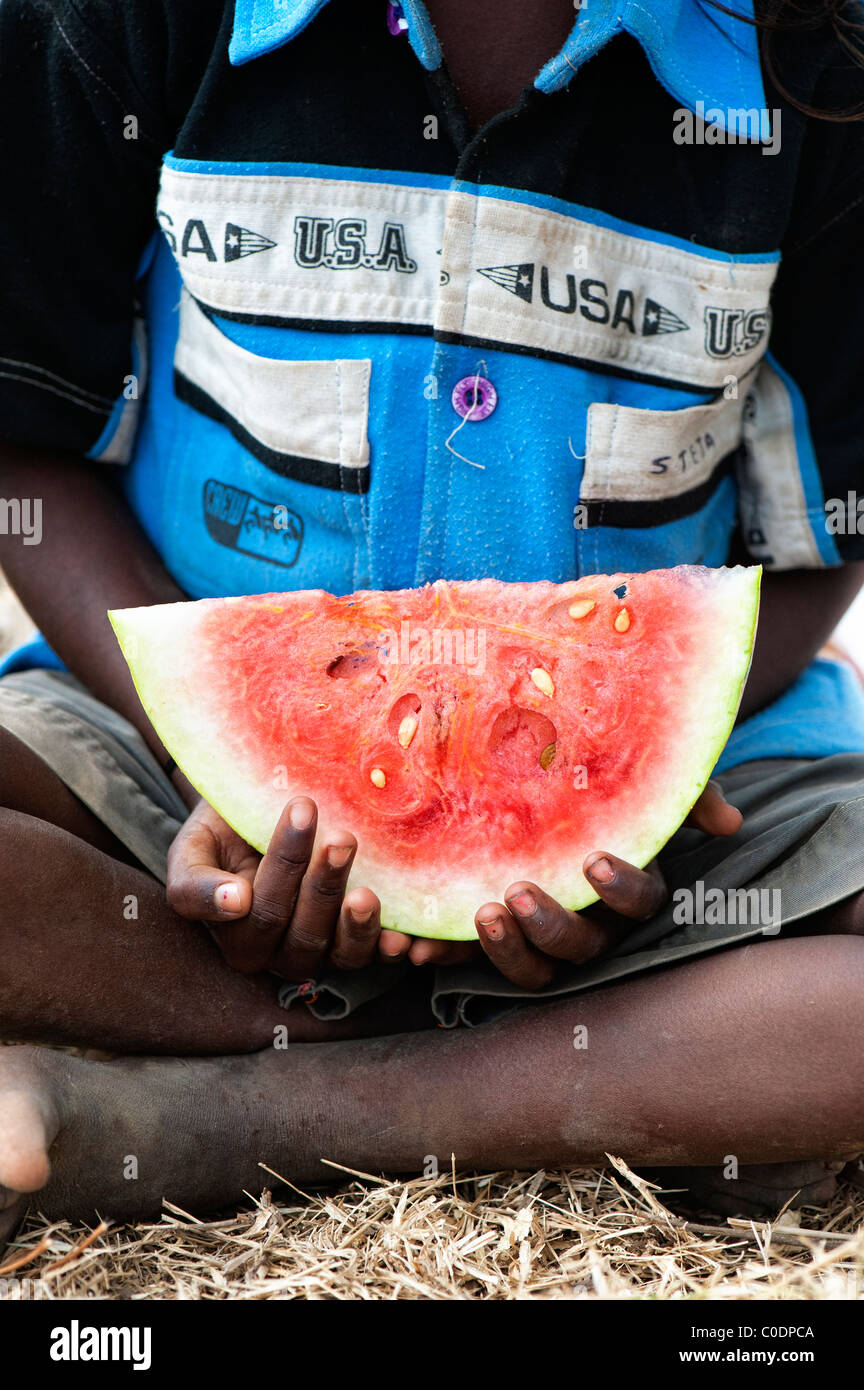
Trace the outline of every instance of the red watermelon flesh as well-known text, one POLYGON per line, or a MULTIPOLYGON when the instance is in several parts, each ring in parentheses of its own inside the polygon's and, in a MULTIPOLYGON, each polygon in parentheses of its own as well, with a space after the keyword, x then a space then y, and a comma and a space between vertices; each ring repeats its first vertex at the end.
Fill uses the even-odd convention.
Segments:
POLYGON ((370 886, 382 900, 384 924, 422 936, 473 938, 473 913, 519 878, 534 880, 570 908, 581 908, 597 898, 580 867, 587 852, 604 849, 644 866, 681 823, 702 790, 731 730, 749 667, 758 609, 759 569, 680 567, 666 571, 589 577, 566 583, 439 582, 409 591, 362 591, 340 598, 319 590, 218 599, 117 611, 110 615, 146 711, 165 745, 199 791, 248 842, 264 851, 285 801, 302 792, 316 799, 321 829, 351 829, 360 841, 351 882, 370 886))

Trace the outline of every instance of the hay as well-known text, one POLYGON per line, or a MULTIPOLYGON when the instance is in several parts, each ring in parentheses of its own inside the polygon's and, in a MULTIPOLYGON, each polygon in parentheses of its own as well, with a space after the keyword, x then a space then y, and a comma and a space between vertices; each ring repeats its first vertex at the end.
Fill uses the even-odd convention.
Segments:
POLYGON ((384 1180, 373 1176, 350 1178, 338 1189, 305 1193, 281 1186, 276 1201, 268 1190, 230 1217, 203 1221, 167 1202, 160 1222, 98 1229, 31 1217, 0 1260, 0 1275, 13 1260, 23 1288, 11 1298, 35 1296, 22 1280, 39 1280, 38 1296, 51 1299, 384 1300, 642 1299, 807 1300, 864 1298, 864 1191, 844 1182, 830 1207, 787 1211, 776 1222, 686 1222, 666 1209, 658 1189, 631 1175, 625 1163, 615 1159, 610 1169, 520 1173, 384 1180))

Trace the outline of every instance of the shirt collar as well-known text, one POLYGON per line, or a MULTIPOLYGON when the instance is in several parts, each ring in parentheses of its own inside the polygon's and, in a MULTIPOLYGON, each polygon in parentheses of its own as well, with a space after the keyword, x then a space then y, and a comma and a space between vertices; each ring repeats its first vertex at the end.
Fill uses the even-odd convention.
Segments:
MULTIPOLYGON (((580 67, 618 33, 627 32, 639 41, 659 81, 682 105, 730 132, 748 131, 747 110, 765 110, 765 98, 758 48, 758 33, 752 22, 754 0, 726 0, 743 17, 739 19, 699 0, 586 0, 561 51, 545 65, 535 81, 536 88, 549 93, 566 87, 580 67)), ((230 63, 238 65, 277 49, 301 32, 326 5, 327 0, 235 0, 234 27, 229 49, 230 63)), ((441 64, 441 49, 421 0, 402 0, 409 38, 424 67, 433 70, 441 64)), ((382 26, 385 21, 385 0, 380 0, 382 26)))
MULTIPOLYGON (((229 58, 232 65, 239 65, 276 49, 299 34, 324 7, 328 0, 235 0, 234 24, 229 49, 229 58)), ((422 0, 400 0, 407 26, 407 35, 425 68, 433 70, 442 64, 442 53, 434 30, 422 0)), ((382 27, 385 22, 387 0, 378 0, 382 27)))

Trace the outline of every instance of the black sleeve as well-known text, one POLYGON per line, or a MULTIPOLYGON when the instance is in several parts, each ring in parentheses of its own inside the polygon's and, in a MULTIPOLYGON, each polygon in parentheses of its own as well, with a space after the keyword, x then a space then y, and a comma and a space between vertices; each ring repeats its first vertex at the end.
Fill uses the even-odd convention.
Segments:
MULTIPOLYGON (((86 453, 101 438, 131 370, 136 270, 154 229, 154 211, 160 162, 182 120, 183 93, 190 87, 190 55, 184 51, 183 4, 163 0, 1 0, 0 21, 0 438, 17 443, 86 453)), ((212 31, 218 25, 222 6, 214 2, 212 31)))
MULTIPOLYGON (((864 513, 860 518, 861 534, 846 504, 850 491, 864 503, 864 118, 849 120, 809 119, 801 154, 794 206, 772 300, 773 321, 770 349, 777 363, 800 390, 812 447, 812 490, 808 496, 808 511, 814 531, 822 526, 821 544, 828 535, 826 556, 834 543, 841 561, 864 559, 864 513), (834 527, 840 501, 844 512, 839 527, 834 527)), ((813 90, 812 101, 817 108, 835 112, 864 107, 864 70, 835 47, 832 61, 813 90)), ((801 468, 807 482, 807 465, 801 468)))

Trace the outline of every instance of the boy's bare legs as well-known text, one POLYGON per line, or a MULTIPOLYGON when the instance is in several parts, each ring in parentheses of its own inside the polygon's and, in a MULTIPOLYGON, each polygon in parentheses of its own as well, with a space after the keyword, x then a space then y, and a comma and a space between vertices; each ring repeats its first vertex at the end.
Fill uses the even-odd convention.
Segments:
POLYGON ((230 969, 204 927, 182 920, 167 907, 164 887, 145 872, 114 856, 127 853, 37 756, 0 729, 0 798, 17 809, 0 809, 0 1038, 80 1045, 128 1053, 236 1054, 266 1047, 283 1028, 294 1042, 408 1030, 433 1022, 419 981, 385 1007, 371 1004, 344 1022, 318 1022, 302 1004, 285 1012, 276 1001, 277 980, 269 974, 245 976, 230 969))
MULTIPOLYGON (((277 1004, 271 977, 246 977, 230 972, 204 930, 178 919, 165 905, 164 890, 147 875, 114 857, 124 852, 100 824, 29 750, 8 747, 3 764, 3 795, 19 810, 0 812, 0 963, 0 1036, 89 1044, 123 1052, 233 1054, 269 1047, 282 1024, 295 1042, 396 1032, 429 1026, 428 1005, 421 989, 368 1008, 341 1024, 318 1024, 303 1008, 286 1013, 277 1004), (47 808, 64 829, 36 818, 47 808)), ((33 1150, 35 1167, 22 1174, 25 1187, 40 1186, 45 1174, 44 1143, 58 1128, 60 1164, 70 1131, 88 1135, 88 1125, 68 1125, 68 1109, 58 1108, 54 1090, 65 1061, 56 1054, 0 1050, 0 1078, 27 1068, 29 1099, 9 1101, 0 1135, 15 1165, 15 1155, 33 1150)), ((93 1144, 125 1089, 132 1088, 144 1124, 148 1083, 159 1074, 124 1063, 107 1084, 104 1069, 84 1072, 76 1092, 93 1108, 93 1144)), ((194 1105, 197 1084, 232 1086, 232 1103, 242 1118, 243 1086, 255 1083, 256 1068, 237 1071, 238 1058, 224 1062, 223 1073, 168 1063, 163 1079, 188 1077, 189 1085, 166 1090, 168 1108, 194 1105)), ((811 1164, 787 1174, 750 1175, 782 1204, 786 1189, 800 1186, 817 1201, 824 1187, 824 1168, 811 1164)), ((824 931, 855 933, 864 930, 860 898, 843 904, 818 926, 824 931)), ((854 1152, 861 1138, 819 1149, 806 1115, 797 1122, 804 1143, 799 1158, 854 1152)), ((633 991, 630 1066, 637 1068, 647 1046, 635 984, 619 988, 633 991)), ((809 1031, 796 1040, 793 1015, 786 1069, 820 1026, 805 1008, 799 1025, 809 1031)), ((283 1055, 263 1064, 268 1085, 290 1084, 291 1065, 283 1055)), ((213 1139, 217 1155, 232 1134, 238 1163, 246 1163, 244 1141, 227 1111, 225 1140, 213 1139)), ((810 979, 826 943, 812 939, 799 945, 808 955, 803 978, 810 979)), ((659 976, 670 1012, 675 1013, 678 975, 659 976)), ((684 1146, 677 1159, 651 1157, 648 1149, 633 1162, 702 1162, 684 1146)), ((567 1006, 579 1020, 599 1006, 589 999, 567 1006)), ((614 1125, 598 1150, 621 1148, 614 1125)), ((547 1028, 546 1009, 532 1013, 541 1040, 547 1028)), ((725 1166, 728 1153, 746 1163, 729 1140, 716 1162, 725 1166)), ((704 1096, 710 1097, 713 1071, 711 1063, 703 1073, 704 1096)), ((699 1022, 703 1050, 716 1025, 699 1022)), ((541 1134, 538 1162, 554 1162, 541 1134)), ((735 1079, 749 1095, 751 1067, 735 1079)), ((502 1059, 503 1091, 509 1092, 511 1070, 502 1059)), ((183 1183, 183 1156, 173 1156, 177 1180, 183 1183)), ((332 1058, 333 1071, 349 1067, 350 1057, 332 1058)), ((770 959, 759 954, 752 966, 762 974, 770 959)), ((749 1019, 750 1035, 758 1048, 758 1020, 749 1019)), ((684 1083, 690 1071, 686 1057, 677 1062, 684 1083)), ((590 1126, 579 1138, 580 1154, 592 1135, 590 1126)), ((485 1047, 486 1030, 468 1037, 485 1047)), ((613 1068, 611 1095, 622 1088, 613 1068)), ((206 1205, 206 1189, 190 1198, 206 1205)), ((738 1005, 734 998, 729 1005, 731 1019, 738 1005)), ((384 1153, 379 1166, 393 1166, 384 1153)), ((674 1175, 655 1175, 674 1184, 674 1175)))
POLYGON ((851 936, 761 942, 559 1003, 522 1011, 484 1028, 324 1043, 221 1059, 131 1059, 106 1063, 85 1061, 45 1049, 0 1049, 0 1180, 9 1207, 18 1192, 42 1189, 38 1202, 48 1215, 102 1213, 128 1218, 157 1210, 163 1196, 200 1210, 232 1201, 263 1183, 259 1160, 297 1182, 326 1181, 333 1175, 320 1161, 324 1157, 367 1171, 420 1172, 427 1154, 479 1170, 602 1162, 609 1151, 635 1165, 723 1164, 731 1154, 742 1164, 843 1158, 864 1148, 864 1037, 860 1027, 864 940, 851 936), (574 1048, 576 1025, 587 1028, 587 1047, 574 1048), (123 1177, 129 1155, 137 1159, 137 1179, 123 1177))

